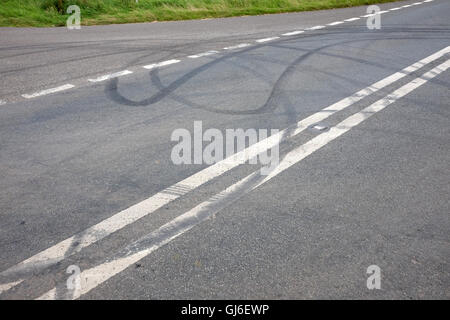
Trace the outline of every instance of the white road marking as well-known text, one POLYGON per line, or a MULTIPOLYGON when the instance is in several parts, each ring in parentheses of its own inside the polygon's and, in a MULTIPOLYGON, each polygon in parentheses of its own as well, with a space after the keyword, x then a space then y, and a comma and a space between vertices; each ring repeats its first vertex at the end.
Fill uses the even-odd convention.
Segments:
POLYGON ((355 21, 360 19, 360 17, 353 17, 355 18, 350 18, 343 21, 347 22, 350 22, 355 21))
POLYGON ((167 204, 243 163, 283 141, 298 134, 310 126, 324 120, 335 113, 344 109, 377 91, 414 72, 450 52, 450 46, 437 52, 349 96, 300 121, 292 128, 285 129, 223 160, 200 171, 140 202, 96 224, 15 265, 0 273, 0 276, 14 275, 19 272, 29 271, 31 272, 53 265, 74 254, 86 247, 154 212, 167 204), (177 193, 171 192, 175 188, 177 193))
POLYGON ((107 80, 130 74, 134 73, 133 72, 128 70, 125 70, 114 73, 105 75, 104 75, 94 79, 88 79, 88 81, 93 82, 99 82, 107 80))
POLYGON ((388 13, 390 11, 387 10, 383 10, 385 11, 380 11, 376 13, 378 14, 388 13))
POLYGON ((224 50, 231 50, 247 47, 251 45, 248 43, 243 43, 241 44, 240 44, 228 47, 225 47, 224 50))
POLYGON ((177 63, 181 62, 179 61, 181 60, 171 59, 173 60, 169 60, 161 62, 148 65, 144 66, 142 67, 146 69, 151 69, 165 66, 177 63))
POLYGON ((73 84, 66 84, 61 86, 44 90, 31 94, 22 94, 22 97, 29 99, 45 95, 62 91, 70 89, 76 86, 72 85, 73 84))
POLYGON ((395 7, 397 8, 392 8, 388 10, 390 11, 394 11, 399 10, 402 8, 400 7, 395 7))
POLYGON ((190 58, 198 58, 206 56, 213 55, 219 53, 218 51, 212 50, 210 51, 209 51, 198 54, 187 56, 190 58))
POLYGON ((317 30, 325 28, 325 26, 321 25, 317 26, 315 26, 305 29, 306 30, 312 30, 310 31, 314 30, 317 30))
POLYGON ((325 130, 327 127, 323 125, 315 125, 311 128, 313 128, 320 131, 325 130))
POLYGON ((6 101, 2 100, 0 100, 0 105, 2 105, 6 104, 6 101))
POLYGON ((22 282, 23 282, 23 279, 20 280, 0 285, 0 294, 5 291, 7 291, 12 288, 16 286, 22 282))
POLYGON ((291 36, 300 34, 304 33, 304 30, 297 30, 299 31, 295 31, 282 34, 282 36, 291 36))
POLYGON ((402 8, 407 8, 413 6, 411 5, 406 5, 402 6, 402 8))
POLYGON ((293 165, 320 148, 343 134, 381 110, 390 105, 435 77, 446 70, 450 67, 450 60, 443 63, 403 86, 359 112, 349 117, 330 129, 330 130, 312 139, 301 146, 288 153, 274 170, 261 181, 257 186, 259 186, 293 165))
MULTIPOLYGON (((70 297, 76 299, 85 294, 156 250, 209 218, 223 208, 250 191, 254 190, 287 169, 304 159, 330 142, 334 140, 377 113, 419 87, 446 70, 450 67, 450 59, 421 76, 417 78, 362 110, 350 116, 326 132, 315 137, 304 144, 287 153, 278 166, 268 175, 262 181, 254 182, 260 173, 256 171, 190 210, 172 220, 131 245, 127 253, 117 258, 83 271, 80 275, 81 281, 80 289, 70 297), (226 201, 227 195, 238 194, 230 201, 226 201), (144 243, 145 248, 140 250, 139 245, 144 243)), ((41 296, 37 299, 55 299, 57 290, 54 288, 41 296)))
POLYGON ((333 22, 326 25, 330 26, 334 26, 337 25, 342 24, 345 22, 343 21, 335 21, 337 22, 333 22))
POLYGON ((281 38, 277 36, 275 37, 266 38, 255 40, 256 42, 261 43, 270 41, 275 40, 281 38))
POLYGON ((417 2, 412 4, 413 6, 422 4, 422 2, 417 2))
POLYGON ((422 1, 425 3, 431 2, 435 0, 424 0, 426 1, 422 1))

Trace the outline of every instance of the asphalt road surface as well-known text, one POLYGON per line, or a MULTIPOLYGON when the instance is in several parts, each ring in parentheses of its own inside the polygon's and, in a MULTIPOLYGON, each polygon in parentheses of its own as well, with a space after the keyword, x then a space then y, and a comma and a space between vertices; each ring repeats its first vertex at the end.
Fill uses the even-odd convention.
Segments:
POLYGON ((403 1, 380 5, 380 29, 368 29, 366 7, 310 12, 207 20, 85 27, 75 31, 64 28, 0 28, 0 299, 365 299, 450 299, 450 2, 446 0, 403 1), (281 130, 257 145, 279 146, 279 162, 265 175, 260 174, 261 163, 250 164, 245 157, 255 155, 256 145, 246 147, 243 161, 175 165, 170 154, 177 143, 170 138, 175 129, 194 130, 194 121, 201 121, 204 131, 213 127, 224 133, 228 129, 277 129, 281 130), (381 289, 369 289, 367 268, 372 265, 379 266, 381 289))

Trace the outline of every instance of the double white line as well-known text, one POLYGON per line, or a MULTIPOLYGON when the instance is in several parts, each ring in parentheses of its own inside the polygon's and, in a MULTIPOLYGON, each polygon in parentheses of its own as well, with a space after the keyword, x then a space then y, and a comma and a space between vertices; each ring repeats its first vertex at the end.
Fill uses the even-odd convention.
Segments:
MULTIPOLYGON (((341 100, 300 121, 292 128, 287 128, 272 136, 251 146, 232 156, 204 169, 197 173, 135 205, 114 215, 107 219, 65 240, 0 273, 1 277, 12 277, 25 271, 30 273, 57 263, 88 246, 154 212, 163 206, 243 163, 253 157, 277 144, 298 134, 310 126, 319 122, 389 85, 410 74, 450 52, 449 46, 411 65, 399 72, 393 74, 357 92, 351 96, 341 100), (174 188, 182 191, 175 194, 169 191, 174 188)), ((241 195, 256 188, 349 130, 363 121, 444 71, 449 67, 449 60, 398 89, 370 106, 346 119, 328 131, 317 136, 303 145, 288 153, 273 172, 262 179, 258 179, 259 170, 221 192, 219 197, 214 197, 185 213, 148 235, 145 242, 152 244, 144 248, 139 248, 139 243, 132 247, 140 250, 131 250, 132 254, 120 255, 108 262, 82 272, 82 281, 81 290, 71 297, 76 298, 86 293, 124 269, 193 227, 203 221, 222 208, 227 197, 235 195, 236 190, 241 195)), ((56 288, 44 294, 41 298, 48 299, 55 298, 56 288)), ((8 289, 23 280, 16 277, 8 289)))

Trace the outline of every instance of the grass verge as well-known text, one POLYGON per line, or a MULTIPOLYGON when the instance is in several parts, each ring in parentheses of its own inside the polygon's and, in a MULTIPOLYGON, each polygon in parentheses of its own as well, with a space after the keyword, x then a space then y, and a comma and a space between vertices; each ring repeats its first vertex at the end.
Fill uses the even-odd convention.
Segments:
POLYGON ((81 24, 86 25, 162 21, 181 20, 224 17, 302 11, 337 8, 388 2, 392 2, 397 0, 137 0, 87 0, 0 0, 0 26, 19 27, 35 27, 64 26, 69 15, 66 11, 69 5, 78 5, 81 9, 81 24))

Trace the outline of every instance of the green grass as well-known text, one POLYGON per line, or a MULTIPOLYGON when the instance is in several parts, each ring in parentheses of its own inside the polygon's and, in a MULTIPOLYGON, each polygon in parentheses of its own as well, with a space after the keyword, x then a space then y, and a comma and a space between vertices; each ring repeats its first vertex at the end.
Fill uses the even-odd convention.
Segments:
POLYGON ((133 0, 0 0, 0 26, 31 27, 64 26, 68 17, 66 10, 69 5, 76 4, 81 8, 81 21, 82 25, 160 21, 180 20, 251 15, 312 10, 336 8, 396 1, 394 0, 141 0, 137 3, 133 0))

